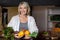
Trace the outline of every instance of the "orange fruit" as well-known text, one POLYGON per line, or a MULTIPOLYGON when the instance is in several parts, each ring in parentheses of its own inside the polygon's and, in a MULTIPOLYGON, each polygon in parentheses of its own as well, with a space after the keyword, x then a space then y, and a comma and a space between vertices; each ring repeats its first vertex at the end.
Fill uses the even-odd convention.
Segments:
POLYGON ((23 37, 24 35, 24 31, 20 31, 18 34, 18 37, 23 37))
POLYGON ((30 33, 27 29, 25 32, 25 35, 29 35, 30 33))

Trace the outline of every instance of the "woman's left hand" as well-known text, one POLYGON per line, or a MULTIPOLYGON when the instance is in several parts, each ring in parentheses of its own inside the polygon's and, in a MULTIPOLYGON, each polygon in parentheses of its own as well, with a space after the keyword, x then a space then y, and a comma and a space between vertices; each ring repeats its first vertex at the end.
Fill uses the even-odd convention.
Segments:
POLYGON ((32 37, 25 35, 24 39, 30 39, 32 37))

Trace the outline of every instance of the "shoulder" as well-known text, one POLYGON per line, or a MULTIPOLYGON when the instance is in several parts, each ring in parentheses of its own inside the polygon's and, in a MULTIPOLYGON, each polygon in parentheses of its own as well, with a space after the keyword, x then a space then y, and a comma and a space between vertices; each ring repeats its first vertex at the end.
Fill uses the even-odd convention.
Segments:
POLYGON ((34 17, 32 16, 28 16, 28 17, 31 21, 35 21, 34 17))
POLYGON ((18 15, 16 15, 11 18, 13 19, 17 19, 18 17, 18 15))
POLYGON ((34 19, 34 17, 32 16, 28 16, 29 18, 34 19))

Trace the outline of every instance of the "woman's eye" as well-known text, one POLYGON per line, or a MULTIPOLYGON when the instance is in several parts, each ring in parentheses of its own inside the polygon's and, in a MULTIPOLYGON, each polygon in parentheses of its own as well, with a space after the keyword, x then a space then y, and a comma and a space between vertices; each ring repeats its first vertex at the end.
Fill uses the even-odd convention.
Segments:
POLYGON ((28 9, 26 7, 22 8, 21 6, 19 9, 28 9))
POLYGON ((18 8, 21 9, 23 8, 18 8))
POLYGON ((24 9, 27 9, 27 7, 24 7, 24 9))

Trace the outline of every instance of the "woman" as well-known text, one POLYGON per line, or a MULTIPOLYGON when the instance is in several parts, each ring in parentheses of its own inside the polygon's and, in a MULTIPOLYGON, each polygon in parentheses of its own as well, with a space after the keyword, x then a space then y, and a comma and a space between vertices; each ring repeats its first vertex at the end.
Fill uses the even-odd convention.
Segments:
MULTIPOLYGON (((28 3, 26 2, 20 2, 20 3, 18 7, 18 15, 12 17, 11 21, 9 22, 8 27, 12 27, 15 32, 18 31, 19 31, 23 28, 29 30, 31 32, 29 33, 37 32, 38 34, 38 29, 36 25, 35 20, 32 16, 29 15, 30 11, 30 8, 28 3)), ((15 36, 17 38, 19 38, 16 33, 15 36)))

